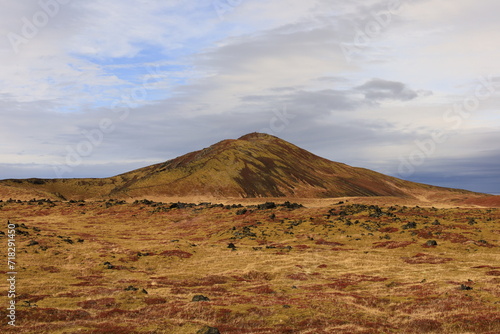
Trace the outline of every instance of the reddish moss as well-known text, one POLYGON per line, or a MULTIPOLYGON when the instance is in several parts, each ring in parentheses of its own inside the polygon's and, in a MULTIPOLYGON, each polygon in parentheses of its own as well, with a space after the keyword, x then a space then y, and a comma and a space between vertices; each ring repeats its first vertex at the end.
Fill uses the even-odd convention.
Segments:
POLYGON ((59 273, 60 271, 60 269, 54 266, 42 266, 41 269, 47 272, 52 273, 59 273))
POLYGON ((69 292, 57 294, 57 297, 70 298, 77 298, 82 296, 85 294, 82 292, 78 292, 73 291, 69 292))
POLYGON ((184 251, 178 250, 167 250, 159 254, 166 256, 176 256, 180 258, 189 258, 193 256, 193 254, 184 251))
POLYGON ((97 328, 90 330, 81 332, 81 333, 88 334, 124 334, 122 333, 135 334, 139 332, 135 331, 135 327, 130 325, 130 324, 125 327, 121 326, 117 326, 115 323, 109 322, 105 322, 107 323, 100 323, 97 328))
POLYGON ((461 234, 445 232, 440 237, 440 239, 446 240, 455 243, 464 243, 470 240, 470 239, 461 234))
POLYGON ((286 276, 289 279, 301 281, 305 281, 309 279, 305 273, 293 273, 295 274, 290 274, 286 276))
POLYGON ((399 231, 399 229, 394 227, 384 227, 386 228, 381 228, 380 227, 379 232, 386 233, 394 233, 399 231))
POLYGON ((145 298, 144 302, 148 305, 154 305, 163 304, 167 303, 167 300, 165 298, 157 297, 153 297, 149 298, 145 298))
POLYGON ((418 331, 418 333, 423 333, 436 332, 441 330, 442 326, 442 325, 439 321, 431 319, 416 319, 407 324, 407 328, 411 330, 418 331))
POLYGON ((334 279, 332 283, 327 284, 328 287, 335 289, 345 289, 346 287, 360 283, 364 281, 377 282, 381 282, 387 280, 387 278, 375 276, 362 275, 352 274, 346 274, 334 279))
POLYGON ((493 313, 489 312, 483 312, 480 314, 459 314, 452 316, 447 319, 449 323, 452 323, 451 327, 455 329, 457 333, 458 332, 491 333, 491 334, 500 332, 500 317, 498 312, 493 313))
POLYGON ((19 311, 20 318, 29 319, 30 321, 41 322, 69 321, 83 320, 90 319, 91 315, 87 312, 83 310, 70 310, 50 308, 32 308, 28 311, 19 311))
POLYGON ((258 294, 272 294, 276 292, 268 285, 262 285, 249 289, 245 290, 247 291, 258 294))
POLYGON ((228 282, 228 278, 224 276, 216 275, 209 275, 209 276, 202 278, 199 279, 197 285, 200 286, 211 286, 219 284, 224 284, 228 282))
POLYGON ((470 268, 477 269, 487 268, 490 269, 500 269, 500 267, 496 267, 488 265, 483 265, 479 266, 475 266, 470 268))
POLYGON ((247 312, 250 313, 257 315, 260 317, 267 317, 272 315, 273 313, 273 311, 269 309, 264 308, 252 307, 248 309, 247 312))
POLYGON ((188 294, 190 291, 184 288, 178 287, 174 287, 169 291, 173 294, 188 294))
POLYGON ((84 309, 96 309, 98 310, 112 307, 116 306, 116 302, 114 298, 101 298, 103 299, 88 300, 77 303, 77 305, 83 308, 84 309))
POLYGON ((392 249, 406 247, 414 243, 415 242, 409 241, 387 241, 383 242, 377 242, 373 243, 373 248, 383 248, 392 249))
POLYGON ((406 263, 413 264, 439 264, 448 262, 454 260, 450 258, 444 258, 431 255, 423 253, 418 253, 412 257, 402 257, 402 258, 406 263))
POLYGON ((241 276, 241 280, 248 281, 253 281, 266 280, 268 281, 273 279, 273 275, 269 273, 265 272, 253 271, 253 270, 249 272, 244 274, 241 276))
POLYGON ((500 270, 494 270, 486 272, 486 275, 495 276, 500 276, 500 270))
POLYGON ((129 311, 115 308, 110 310, 101 312, 95 317, 98 319, 107 319, 112 317, 121 316, 127 316, 131 314, 134 314, 134 312, 129 311))

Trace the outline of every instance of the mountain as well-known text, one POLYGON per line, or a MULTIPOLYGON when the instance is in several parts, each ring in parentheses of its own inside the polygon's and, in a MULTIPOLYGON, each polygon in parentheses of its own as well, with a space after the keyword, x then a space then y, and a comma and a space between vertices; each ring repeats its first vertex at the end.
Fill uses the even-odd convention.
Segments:
POLYGON ((171 160, 108 178, 96 179, 42 179, 8 180, 0 181, 0 197, 6 198, 9 194, 40 197, 68 199, 127 198, 162 197, 193 197, 244 198, 263 197, 317 198, 365 196, 382 196, 413 197, 445 195, 474 194, 467 191, 443 188, 410 182, 378 173, 367 169, 353 167, 322 158, 281 139, 267 134, 251 133, 234 140, 224 140, 207 148, 186 154, 171 160))

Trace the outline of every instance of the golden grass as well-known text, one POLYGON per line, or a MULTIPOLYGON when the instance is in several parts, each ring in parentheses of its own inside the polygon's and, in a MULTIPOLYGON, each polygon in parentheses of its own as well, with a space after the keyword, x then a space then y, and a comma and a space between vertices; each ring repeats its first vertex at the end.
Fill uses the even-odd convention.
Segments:
MULTIPOLYGON (((224 333, 500 333, 500 316, 499 209, 459 208, 439 209, 430 207, 378 206, 353 203, 354 199, 344 204, 291 208, 260 209, 248 205, 244 214, 241 207, 197 205, 180 208, 148 201, 123 204, 116 202, 1 203, 0 219, 21 225, 18 229, 18 327, 14 330, 0 322, 0 332, 11 333, 195 333, 205 325, 216 327, 224 333), (192 296, 206 295, 211 301, 192 302, 192 296), (428 239, 437 240, 438 246, 426 246, 428 239), (232 242, 236 249, 227 248, 232 242)), ((7 297, 3 293, 0 303, 7 306, 7 297)), ((3 306, 1 318, 6 319, 3 306)))

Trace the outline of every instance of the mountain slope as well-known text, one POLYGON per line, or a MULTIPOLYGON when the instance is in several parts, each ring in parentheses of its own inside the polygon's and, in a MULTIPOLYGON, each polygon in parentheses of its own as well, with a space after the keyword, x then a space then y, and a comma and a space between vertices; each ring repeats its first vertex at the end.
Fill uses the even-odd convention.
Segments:
POLYGON ((284 197, 321 198, 351 196, 410 196, 424 192, 439 193, 469 193, 464 191, 435 187, 402 180, 362 168, 357 168, 322 158, 276 137, 266 134, 252 133, 235 140, 225 140, 199 151, 192 152, 166 162, 139 169, 113 177, 104 179, 10 180, 1 181, 0 185, 35 190, 68 199, 83 199, 104 197, 125 198, 134 198, 152 196, 181 197, 192 196, 225 197, 284 197))

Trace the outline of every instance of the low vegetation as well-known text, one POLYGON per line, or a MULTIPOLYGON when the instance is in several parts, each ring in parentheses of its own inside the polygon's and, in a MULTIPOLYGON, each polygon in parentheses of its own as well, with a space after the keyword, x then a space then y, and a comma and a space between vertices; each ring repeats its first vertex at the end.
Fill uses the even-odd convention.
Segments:
MULTIPOLYGON (((500 333, 500 209, 472 208, 443 208, 335 203, 321 207, 304 207, 295 203, 263 203, 256 205, 197 203, 165 203, 143 200, 127 203, 121 200, 86 201, 13 200, 0 203, 0 222, 16 224, 18 280, 17 287, 17 328, 7 326, 6 292, 0 297, 1 311, 0 332, 5 333, 220 333, 224 334, 263 333, 500 333)), ((6 226, 0 235, 5 246, 6 226)))

